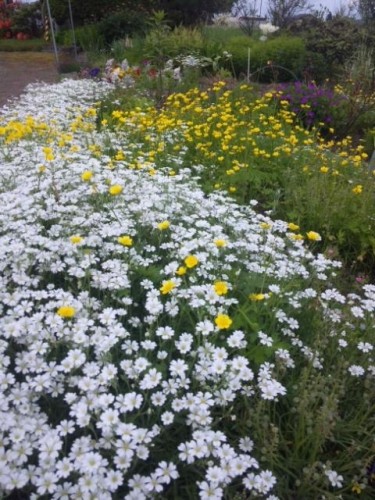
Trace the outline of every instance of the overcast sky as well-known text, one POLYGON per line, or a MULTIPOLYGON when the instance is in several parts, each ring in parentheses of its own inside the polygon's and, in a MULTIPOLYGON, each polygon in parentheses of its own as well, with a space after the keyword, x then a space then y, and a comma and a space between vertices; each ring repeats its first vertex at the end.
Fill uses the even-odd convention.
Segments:
MULTIPOLYGON (((321 6, 326 7, 333 13, 334 13, 339 10, 341 6, 346 7, 347 7, 350 2, 351 4, 351 0, 310 0, 310 2, 314 7, 315 8, 319 10, 320 5, 321 6)), ((262 1, 262 14, 265 15, 267 11, 268 7, 267 4, 267 0, 262 0, 258 0, 260 6, 261 1, 262 1)))

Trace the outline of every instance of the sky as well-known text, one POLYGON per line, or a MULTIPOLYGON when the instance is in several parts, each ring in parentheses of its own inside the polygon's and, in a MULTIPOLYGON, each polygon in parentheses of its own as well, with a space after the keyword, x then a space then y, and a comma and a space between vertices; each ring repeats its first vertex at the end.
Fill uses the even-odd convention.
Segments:
MULTIPOLYGON (((333 14, 340 9, 341 6, 346 7, 347 7, 350 2, 350 0, 310 0, 310 2, 313 6, 315 9, 320 10, 320 6, 327 7, 333 14)), ((265 15, 267 11, 267 0, 263 0, 262 5, 262 14, 265 15)), ((260 5, 260 0, 258 0, 260 5)))
MULTIPOLYGON (((347 7, 352 0, 310 0, 310 4, 312 5, 314 9, 320 10, 320 7, 327 7, 333 14, 338 11, 342 7, 347 7)), ((258 5, 261 10, 261 15, 266 15, 268 9, 267 0, 257 0, 258 5)), ((255 0, 249 0, 250 4, 255 0)))

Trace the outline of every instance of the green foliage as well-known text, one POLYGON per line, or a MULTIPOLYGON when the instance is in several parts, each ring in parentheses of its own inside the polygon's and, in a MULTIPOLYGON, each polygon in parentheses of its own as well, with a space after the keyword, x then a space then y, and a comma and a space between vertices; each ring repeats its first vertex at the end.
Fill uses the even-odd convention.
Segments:
POLYGON ((351 134, 357 137, 364 135, 367 131, 375 126, 375 51, 362 43, 357 49, 353 56, 347 61, 341 73, 340 88, 342 93, 345 97, 345 109, 340 123, 336 125, 336 133, 340 137, 351 134))
MULTIPOLYGON (((145 15, 150 12, 155 2, 152 0, 143 0, 141 3, 135 0, 71 0, 72 11, 75 25, 79 25, 96 22, 106 17, 129 10, 132 11, 136 10, 140 16, 145 15)), ((59 0, 49 0, 51 8, 52 14, 58 24, 65 25, 70 23, 68 2, 59 0)))
POLYGON ((125 10, 113 14, 104 18, 100 23, 98 27, 99 33, 102 37, 107 45, 110 45, 113 41, 126 38, 124 36, 131 36, 142 34, 146 28, 146 18, 142 13, 142 11, 125 10))
MULTIPOLYGON (((325 77, 322 68, 330 72, 330 78, 337 76, 341 69, 355 54, 359 46, 365 43, 370 47, 374 44, 374 40, 366 35, 366 33, 361 25, 353 19, 342 17, 335 17, 331 20, 325 21, 319 17, 310 16, 294 21, 288 25, 286 32, 293 35, 302 37, 305 41, 306 49, 309 54, 319 55, 325 61, 321 66, 317 65, 318 69, 317 79, 320 80, 325 77)), ((315 78, 314 73, 311 77, 315 78)))
POLYGON ((374 25, 375 23, 375 3, 371 0, 358 0, 358 9, 361 16, 364 22, 368 25, 374 25))
POLYGON ((208 42, 220 43, 223 47, 232 39, 243 35, 241 28, 212 25, 202 27, 202 32, 205 40, 208 42))
POLYGON ((117 61, 122 61, 126 58, 130 64, 134 65, 138 65, 144 58, 143 39, 139 37, 133 38, 127 38, 115 40, 111 45, 110 50, 110 55, 117 61))
POLYGON ((74 35, 78 47, 79 47, 86 52, 93 52, 98 51, 104 48, 105 44, 103 38, 99 32, 98 24, 87 24, 87 25, 80 27, 75 28, 73 36, 73 30, 63 30, 58 33, 56 37, 56 40, 58 44, 68 48, 72 47, 74 43, 74 35))
POLYGON ((170 53, 171 57, 174 57, 180 55, 198 54, 202 52, 204 45, 204 39, 200 29, 196 28, 187 28, 183 26, 178 26, 170 31, 168 37, 169 41, 170 53))
POLYGON ((209 20, 210 16, 215 13, 220 12, 229 12, 235 0, 188 0, 190 1, 182 0, 157 0, 158 8, 165 11, 169 19, 176 25, 182 24, 187 25, 195 24, 209 20))
POLYGON ((268 0, 268 9, 267 14, 271 21, 273 25, 277 26, 281 28, 287 26, 290 21, 295 15, 310 8, 310 4, 309 0, 268 0))
POLYGON ((35 37, 41 36, 41 31, 40 27, 41 23, 41 14, 38 3, 28 5, 23 5, 19 8, 15 9, 11 17, 12 21, 12 32, 21 32, 29 35, 35 37))
POLYGON ((250 47, 250 72, 254 80, 264 82, 296 80, 303 72, 306 53, 304 43, 301 38, 293 37, 279 37, 263 41, 255 41, 247 36, 242 36, 228 41, 227 49, 232 55, 233 65, 237 76, 247 74, 248 60, 248 50, 250 47))
MULTIPOLYGON (((174 26, 182 24, 189 25, 208 20, 211 15, 217 12, 229 11, 235 0, 142 0, 142 2, 135 0, 71 0, 72 8, 75 22, 80 25, 89 22, 93 22, 124 12, 136 12, 142 18, 154 11, 165 11, 174 26)), ((68 3, 60 0, 50 0, 51 8, 54 17, 59 24, 63 24, 69 21, 68 3)))

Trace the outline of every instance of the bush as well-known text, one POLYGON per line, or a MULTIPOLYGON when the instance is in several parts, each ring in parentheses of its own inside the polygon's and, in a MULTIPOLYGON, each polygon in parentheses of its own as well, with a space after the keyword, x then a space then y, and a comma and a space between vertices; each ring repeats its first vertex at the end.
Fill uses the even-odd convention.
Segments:
POLYGON ((324 21, 321 19, 310 16, 290 23, 285 33, 303 38, 307 51, 311 54, 320 55, 324 61, 323 65, 316 65, 315 67, 318 71, 316 79, 315 74, 310 75, 314 79, 321 80, 321 72, 323 68, 330 71, 330 77, 339 75, 340 70, 345 64, 356 52, 358 47, 365 41, 369 47, 374 46, 374 40, 367 36, 364 30, 356 20, 342 17, 336 17, 329 21, 324 21))
POLYGON ((204 45, 204 41, 202 33, 198 28, 188 28, 181 26, 174 28, 169 34, 168 36, 171 49, 171 56, 186 55, 194 53, 198 54, 202 52, 204 45))
MULTIPOLYGON (((96 24, 89 25, 83 26, 75 29, 75 34, 76 42, 79 47, 86 52, 93 52, 101 49, 105 46, 103 37, 99 33, 98 25, 96 24)), ((57 42, 65 47, 72 47, 74 42, 73 34, 73 30, 65 30, 58 33, 57 38, 57 42)))
POLYGON ((128 10, 116 13, 105 18, 99 23, 99 33, 103 38, 106 44, 109 45, 116 40, 125 38, 126 35, 131 36, 143 33, 146 28, 146 18, 139 12, 128 10))
POLYGON ((346 98, 341 94, 336 93, 333 89, 326 86, 317 86, 314 82, 306 83, 299 81, 282 85, 277 88, 282 92, 277 97, 282 101, 288 101, 290 105, 290 109, 296 114, 299 120, 306 128, 310 129, 315 126, 319 128, 326 127, 324 128, 336 127, 337 121, 343 119, 343 113, 346 102, 346 98))
POLYGON ((7 23, 1 23, 6 25, 1 30, 6 37, 9 31, 13 36, 20 32, 28 37, 36 37, 41 35, 41 14, 38 3, 29 5, 24 5, 14 4, 13 8, 11 5, 7 8, 1 10, 3 11, 0 16, 6 19, 7 23))
POLYGON ((228 43, 227 50, 232 54, 233 62, 233 66, 237 76, 247 73, 248 57, 248 48, 251 48, 250 59, 250 71, 253 78, 262 82, 281 81, 287 81, 295 79, 302 75, 305 63, 306 53, 304 43, 301 38, 293 37, 279 37, 267 40, 263 42, 259 41, 254 42, 250 37, 242 36, 233 39, 228 43))
POLYGON ((165 23, 164 25, 158 26, 151 30, 146 37, 144 49, 146 57, 150 57, 152 60, 156 57, 160 63, 179 55, 199 54, 203 52, 204 40, 201 31, 196 28, 175 27, 172 31, 165 23))

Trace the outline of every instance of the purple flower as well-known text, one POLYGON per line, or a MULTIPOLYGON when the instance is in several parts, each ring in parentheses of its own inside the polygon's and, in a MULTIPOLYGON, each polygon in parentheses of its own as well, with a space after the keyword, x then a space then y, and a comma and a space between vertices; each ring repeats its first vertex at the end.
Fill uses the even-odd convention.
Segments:
POLYGON ((100 72, 100 68, 94 67, 96 68, 92 68, 89 73, 90 77, 94 78, 98 76, 100 72))

